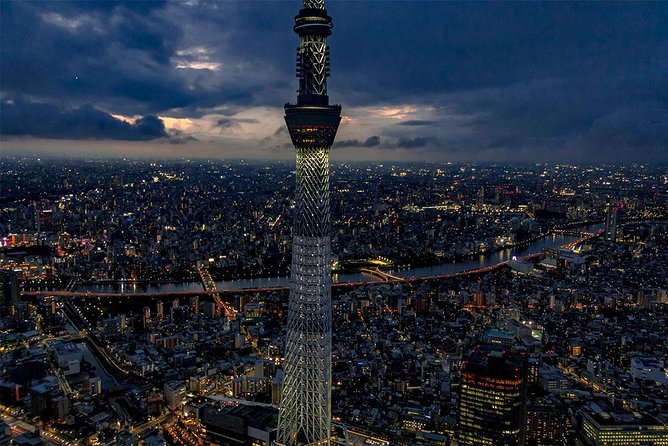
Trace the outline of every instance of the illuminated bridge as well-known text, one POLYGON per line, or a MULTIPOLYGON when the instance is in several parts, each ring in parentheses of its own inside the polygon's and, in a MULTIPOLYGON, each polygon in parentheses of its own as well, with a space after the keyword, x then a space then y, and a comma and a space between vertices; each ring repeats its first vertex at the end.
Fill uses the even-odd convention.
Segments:
POLYGON ((405 281, 406 279, 388 273, 380 270, 376 268, 361 268, 360 273, 366 276, 372 277, 381 281, 386 282, 391 282, 389 281, 398 282, 405 281))
POLYGON ((235 320, 236 316, 234 309, 229 306, 226 302, 222 300, 216 286, 215 282, 212 278, 207 268, 202 267, 198 269, 205 291, 208 294, 212 297, 215 303, 217 315, 221 315, 223 311, 228 321, 235 320))

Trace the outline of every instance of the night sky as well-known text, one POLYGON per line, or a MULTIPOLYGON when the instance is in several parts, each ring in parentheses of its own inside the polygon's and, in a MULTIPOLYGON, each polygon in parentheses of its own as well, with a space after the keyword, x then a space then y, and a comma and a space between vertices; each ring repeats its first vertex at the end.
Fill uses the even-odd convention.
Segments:
MULTIPOLYGON (((329 82, 330 101, 343 105, 343 121, 332 153, 335 159, 445 161, 668 162, 668 2, 502 3, 328 1, 327 8, 335 23, 330 42, 333 72, 329 82)), ((283 120, 283 103, 296 100, 295 53, 299 38, 291 30, 300 1, 271 2, 85 2, 1 1, 0 84, 2 154, 67 154, 113 156, 244 158, 294 158, 283 120)))

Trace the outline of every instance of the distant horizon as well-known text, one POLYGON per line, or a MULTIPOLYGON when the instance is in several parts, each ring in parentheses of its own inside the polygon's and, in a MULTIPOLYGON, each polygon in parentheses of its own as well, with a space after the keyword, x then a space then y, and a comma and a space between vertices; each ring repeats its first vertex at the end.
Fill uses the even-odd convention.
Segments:
MULTIPOLYGON (((0 150, 0 161, 7 160, 29 160, 36 161, 41 160, 64 161, 112 161, 181 162, 201 161, 218 162, 277 163, 294 164, 294 158, 231 157, 223 158, 200 156, 193 156, 189 157, 177 155, 169 156, 131 155, 116 155, 106 154, 94 155, 79 153, 74 154, 56 153, 32 153, 8 152, 0 150)), ((668 161, 648 161, 644 162, 636 161, 602 162, 586 161, 522 160, 433 160, 407 159, 352 159, 338 158, 335 153, 331 160, 332 164, 350 163, 359 164, 378 164, 389 163, 405 165, 415 164, 420 165, 474 165, 483 166, 506 165, 529 165, 533 166, 542 165, 565 165, 607 167, 622 167, 645 166, 650 165, 655 167, 668 166, 668 161)))
MULTIPOLYGON (((76 151, 58 151, 50 150, 46 147, 40 150, 33 150, 27 149, 22 145, 18 148, 6 145, 7 140, 0 139, 0 159, 7 158, 34 158, 57 159, 90 160, 96 159, 105 160, 174 160, 253 161, 294 162, 294 150, 280 153, 250 153, 240 150, 231 153, 221 154, 192 153, 188 156, 179 152, 164 153, 159 145, 155 151, 139 153, 130 146, 124 151, 120 151, 118 147, 118 141, 64 141, 44 140, 46 146, 59 142, 64 143, 70 143, 77 147, 76 151), (110 146, 113 150, 103 150, 110 146)), ((441 164, 451 163, 456 164, 546 164, 552 165, 559 164, 610 166, 621 166, 644 165, 668 166, 668 156, 664 159, 609 160, 575 159, 566 159, 555 157, 539 159, 493 159, 469 158, 435 159, 415 158, 410 156, 413 152, 406 153, 401 151, 402 157, 382 156, 383 152, 377 157, 352 157, 351 154, 359 155, 359 149, 334 149, 330 151, 331 162, 412 163, 441 164)))

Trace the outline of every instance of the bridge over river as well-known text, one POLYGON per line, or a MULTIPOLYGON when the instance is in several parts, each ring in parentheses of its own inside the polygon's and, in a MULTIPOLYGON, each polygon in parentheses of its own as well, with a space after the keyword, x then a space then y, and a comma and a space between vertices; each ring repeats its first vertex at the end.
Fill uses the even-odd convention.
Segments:
MULTIPOLYGON (((255 279, 234 282, 214 282, 209 274, 200 270, 202 285, 186 284, 172 284, 166 289, 135 290, 130 287, 117 291, 108 285, 99 287, 91 286, 86 289, 72 286, 60 291, 32 291, 22 292, 26 296, 43 295, 52 295, 64 297, 126 297, 130 298, 205 295, 219 296, 220 301, 215 301, 228 318, 233 316, 234 312, 221 296, 229 296, 243 294, 263 293, 289 290, 289 278, 255 279)), ((514 251, 496 253, 496 256, 483 256, 477 261, 473 261, 445 264, 432 267, 423 267, 405 270, 387 271, 376 268, 361 268, 360 273, 346 275, 333 283, 333 287, 356 287, 379 283, 390 284, 394 283, 426 281, 451 278, 466 275, 473 275, 488 272, 506 265, 514 256, 514 251)), ((517 257, 521 260, 531 260, 544 255, 544 251, 559 248, 569 248, 601 234, 601 229, 587 227, 585 231, 577 232, 578 236, 561 234, 545 238, 522 250, 523 255, 517 257)))

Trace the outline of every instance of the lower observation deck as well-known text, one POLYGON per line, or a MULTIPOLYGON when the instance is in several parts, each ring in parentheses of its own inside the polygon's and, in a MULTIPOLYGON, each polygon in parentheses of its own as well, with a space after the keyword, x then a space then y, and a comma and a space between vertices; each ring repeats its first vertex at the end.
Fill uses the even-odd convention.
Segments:
POLYGON ((286 104, 285 109, 285 119, 293 144, 297 148, 318 148, 331 147, 341 119, 340 115, 341 111, 341 107, 337 105, 296 105, 286 104))

